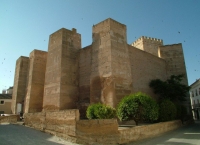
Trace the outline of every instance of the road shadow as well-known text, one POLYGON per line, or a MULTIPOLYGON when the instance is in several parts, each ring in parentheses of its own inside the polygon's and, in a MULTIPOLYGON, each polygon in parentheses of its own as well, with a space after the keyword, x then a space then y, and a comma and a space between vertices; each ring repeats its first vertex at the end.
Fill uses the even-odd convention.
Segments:
POLYGON ((0 144, 3 145, 65 145, 63 144, 71 145, 75 145, 75 144, 68 142, 55 136, 49 135, 51 134, 46 133, 27 127, 21 125, 9 124, 3 124, 5 125, 0 125, 0 144))

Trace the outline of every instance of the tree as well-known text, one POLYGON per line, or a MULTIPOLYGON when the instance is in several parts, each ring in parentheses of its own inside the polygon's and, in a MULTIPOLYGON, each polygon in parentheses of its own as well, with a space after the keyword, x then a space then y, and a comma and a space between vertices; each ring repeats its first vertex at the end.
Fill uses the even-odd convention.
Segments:
POLYGON ((160 104, 160 112, 159 117, 160 121, 170 121, 175 119, 177 115, 177 109, 173 102, 167 99, 163 100, 162 101, 160 104))
POLYGON ((90 119, 111 119, 116 117, 116 110, 113 108, 104 104, 98 103, 97 104, 93 104, 89 106, 88 107, 86 113, 87 118, 90 119))
POLYGON ((139 92, 140 93, 130 94, 129 96, 125 96, 120 102, 118 105, 117 110, 117 114, 118 118, 122 121, 126 120, 130 120, 133 119, 136 123, 137 126, 138 124, 138 122, 141 121, 147 121, 152 122, 158 119, 159 111, 159 107, 155 100, 154 100, 149 96, 143 93, 139 92))
POLYGON ((159 94, 160 99, 169 99, 174 102, 179 101, 185 101, 189 90, 189 87, 185 85, 184 86, 181 82, 183 78, 183 75, 172 75, 170 78, 165 81, 163 81, 159 79, 152 80, 149 85, 150 87, 154 89, 154 93, 157 94, 159 94))

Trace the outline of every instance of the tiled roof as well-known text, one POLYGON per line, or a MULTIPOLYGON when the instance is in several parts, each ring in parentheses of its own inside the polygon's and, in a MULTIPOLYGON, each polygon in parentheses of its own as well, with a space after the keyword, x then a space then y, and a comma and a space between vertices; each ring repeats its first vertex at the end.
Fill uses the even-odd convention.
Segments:
POLYGON ((12 94, 0 94, 0 99, 12 99, 12 94))

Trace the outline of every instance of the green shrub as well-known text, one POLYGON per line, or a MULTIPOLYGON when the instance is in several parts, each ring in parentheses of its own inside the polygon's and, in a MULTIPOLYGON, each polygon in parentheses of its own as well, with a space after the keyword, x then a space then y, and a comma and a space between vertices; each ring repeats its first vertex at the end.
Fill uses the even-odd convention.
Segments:
POLYGON ((140 121, 148 121, 152 122, 158 119, 159 113, 159 107, 155 100, 154 100, 149 96, 143 93, 140 92, 135 94, 130 94, 130 95, 123 98, 118 105, 117 111, 117 115, 118 117, 121 121, 125 120, 129 120, 133 119, 136 123, 137 126, 139 120, 140 121))
POLYGON ((90 119, 111 119, 116 117, 116 110, 113 108, 109 106, 103 105, 105 104, 98 103, 97 104, 93 104, 89 106, 88 107, 86 113, 87 118, 90 119))
POLYGON ((167 121, 174 120, 176 118, 177 114, 177 109, 173 102, 170 102, 172 101, 165 99, 167 100, 163 100, 160 105, 160 121, 167 121))

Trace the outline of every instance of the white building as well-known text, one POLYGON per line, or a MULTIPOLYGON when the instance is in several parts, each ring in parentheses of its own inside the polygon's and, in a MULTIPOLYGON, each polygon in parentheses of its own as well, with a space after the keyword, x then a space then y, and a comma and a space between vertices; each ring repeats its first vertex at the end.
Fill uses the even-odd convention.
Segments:
POLYGON ((190 89, 190 96, 192 109, 193 117, 195 120, 199 120, 200 118, 200 79, 196 80, 193 84, 190 85, 191 88, 190 89))

